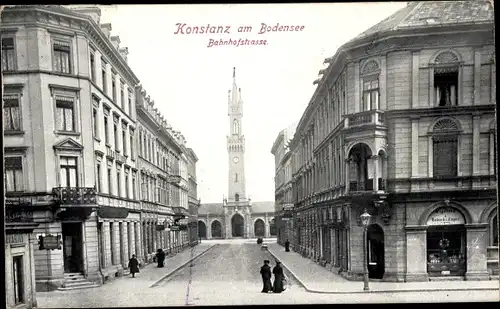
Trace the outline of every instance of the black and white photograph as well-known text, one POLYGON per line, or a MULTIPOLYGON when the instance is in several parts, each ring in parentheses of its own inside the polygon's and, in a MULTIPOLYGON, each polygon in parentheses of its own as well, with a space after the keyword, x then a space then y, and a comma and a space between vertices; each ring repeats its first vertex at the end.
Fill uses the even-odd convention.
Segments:
POLYGON ((2 101, 3 105, 5 309, 267 305, 455 303, 499 303, 499 231, 494 1, 488 0, 453 1, 209 4, 45 4, 2 5, 0 15, 2 101))

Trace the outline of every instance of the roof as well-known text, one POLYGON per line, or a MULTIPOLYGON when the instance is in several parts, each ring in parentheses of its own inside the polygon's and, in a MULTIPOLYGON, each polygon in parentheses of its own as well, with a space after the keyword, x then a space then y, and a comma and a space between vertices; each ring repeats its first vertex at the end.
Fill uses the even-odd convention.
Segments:
POLYGON ((494 14, 494 10, 489 0, 472 0, 470 1, 430 1, 410 2, 407 6, 388 17, 362 33, 353 39, 353 41, 376 33, 404 29, 432 27, 443 25, 473 23, 493 22, 494 14))
MULTIPOLYGON (((215 214, 224 214, 223 205, 222 203, 202 203, 198 210, 198 215, 215 214)), ((252 200, 251 208, 253 213, 274 213, 275 211, 274 207, 276 202, 272 201, 268 201, 254 202, 252 200)))
POLYGON ((198 215, 206 215, 207 213, 212 214, 223 214, 224 212, 222 203, 202 203, 200 207, 198 209, 198 215))

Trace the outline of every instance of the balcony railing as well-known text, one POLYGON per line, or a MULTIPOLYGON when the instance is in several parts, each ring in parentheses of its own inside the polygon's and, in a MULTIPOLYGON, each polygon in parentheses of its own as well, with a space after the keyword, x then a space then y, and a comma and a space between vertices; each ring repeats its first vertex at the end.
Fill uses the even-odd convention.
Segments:
POLYGON ((371 111, 366 111, 354 114, 348 115, 344 124, 344 128, 359 126, 370 124, 381 125, 385 125, 385 121, 384 112, 379 110, 369 110, 371 111))
POLYGON ((352 192, 373 191, 373 179, 368 179, 363 182, 351 181, 350 183, 349 190, 352 192))
POLYGON ((28 211, 19 209, 17 209, 14 207, 7 207, 5 210, 5 222, 8 223, 16 223, 33 222, 34 220, 32 211, 28 211))
POLYGON ((97 193, 95 188, 78 187, 59 187, 52 190, 58 200, 60 204, 67 205, 82 205, 97 204, 97 193))

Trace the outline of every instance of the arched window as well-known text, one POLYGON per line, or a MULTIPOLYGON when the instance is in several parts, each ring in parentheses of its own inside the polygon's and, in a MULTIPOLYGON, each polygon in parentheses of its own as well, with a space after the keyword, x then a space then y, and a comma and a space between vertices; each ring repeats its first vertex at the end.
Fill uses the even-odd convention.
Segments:
POLYGON ((434 60, 433 76, 434 78, 433 82, 434 90, 434 106, 446 107, 459 105, 459 94, 458 90, 459 84, 459 59, 456 54, 449 51, 445 51, 436 56, 434 60))
POLYGON ((235 182, 238 182, 238 173, 235 173, 235 182))
POLYGON ((490 220, 490 238, 489 245, 492 246, 498 247, 499 245, 499 230, 498 232, 499 225, 498 216, 496 213, 490 220))
POLYGON ((460 130, 459 126, 456 121, 450 118, 444 118, 435 123, 432 130, 432 172, 433 177, 453 177, 458 175, 458 134, 460 130))
POLYGON ((235 194, 235 200, 236 202, 239 201, 239 194, 235 194))
POLYGON ((238 135, 239 133, 239 124, 238 120, 234 119, 236 120, 233 120, 233 134, 238 135))
POLYGON ((363 94, 362 102, 361 111, 366 111, 370 110, 379 109, 379 81, 380 69, 378 63, 373 60, 369 60, 363 67, 362 72, 363 94))

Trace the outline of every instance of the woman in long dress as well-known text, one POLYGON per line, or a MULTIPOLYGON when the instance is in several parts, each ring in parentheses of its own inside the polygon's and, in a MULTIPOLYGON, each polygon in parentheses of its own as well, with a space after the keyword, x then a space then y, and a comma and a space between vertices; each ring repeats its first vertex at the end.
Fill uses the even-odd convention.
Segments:
POLYGON ((261 268, 260 272, 262 276, 263 284, 263 288, 261 292, 263 293, 267 293, 271 291, 272 291, 272 285, 271 280, 272 276, 271 269, 269 265, 269 260, 264 260, 264 264, 261 268))
POLYGON ((274 278, 273 291, 275 293, 280 293, 284 291, 283 287, 283 283, 284 275, 283 269, 280 262, 278 261, 277 260, 276 265, 273 269, 273 272, 275 279, 274 278))

